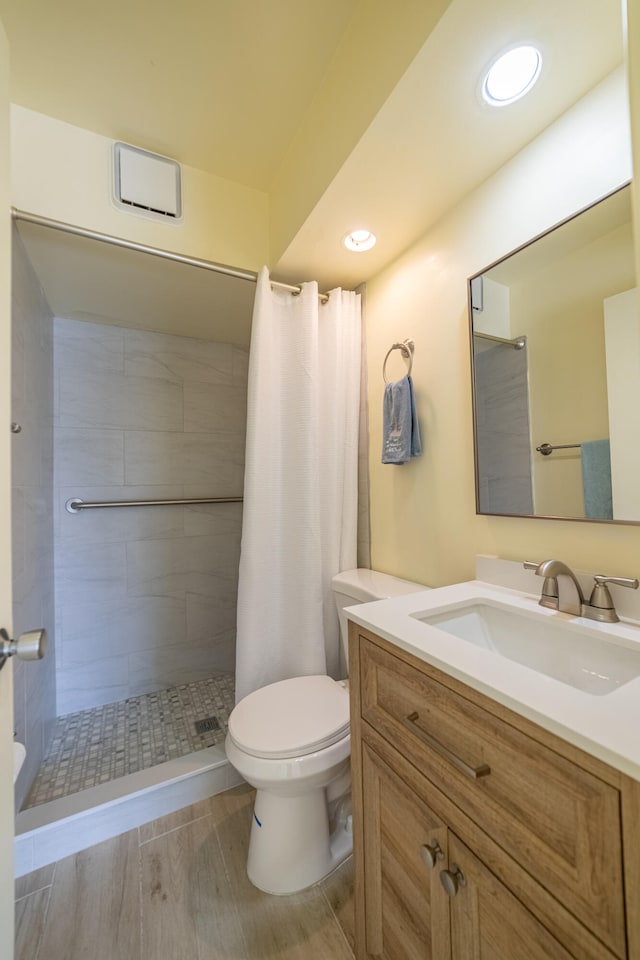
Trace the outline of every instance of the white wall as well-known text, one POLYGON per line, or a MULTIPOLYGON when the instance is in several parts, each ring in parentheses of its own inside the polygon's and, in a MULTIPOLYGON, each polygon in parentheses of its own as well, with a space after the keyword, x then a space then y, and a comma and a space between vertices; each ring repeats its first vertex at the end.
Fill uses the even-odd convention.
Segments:
POLYGON ((55 319, 56 424, 55 428, 56 606, 58 621, 58 711, 60 715, 235 669, 235 607, 242 513, 241 504, 120 508, 68 513, 64 507, 67 499, 104 500, 242 496, 246 410, 247 351, 233 345, 71 320, 55 319))
POLYGON ((256 271, 268 260, 268 202, 266 194, 186 165, 182 165, 184 219, 181 223, 151 220, 115 207, 111 202, 113 142, 106 137, 12 104, 11 113, 11 201, 18 209, 152 246, 256 271))
POLYGON ((629 118, 624 74, 618 70, 475 191, 398 260, 367 284, 369 393, 371 424, 372 564, 379 569, 434 585, 466 579, 474 575, 474 554, 482 552, 519 560, 557 556, 574 566, 634 575, 640 566, 640 528, 523 519, 479 517, 475 514, 473 449, 467 303, 467 278, 543 231, 627 181, 631 174, 629 118), (410 336, 416 341, 413 371, 424 451, 421 459, 400 467, 380 464, 382 380, 377 373, 390 343, 410 336))
POLYGON ((640 295, 638 289, 633 289, 604 300, 604 314, 611 457, 613 512, 615 518, 625 520, 637 520, 640 516, 639 504, 640 476, 640 419, 638 405, 640 394, 640 295))

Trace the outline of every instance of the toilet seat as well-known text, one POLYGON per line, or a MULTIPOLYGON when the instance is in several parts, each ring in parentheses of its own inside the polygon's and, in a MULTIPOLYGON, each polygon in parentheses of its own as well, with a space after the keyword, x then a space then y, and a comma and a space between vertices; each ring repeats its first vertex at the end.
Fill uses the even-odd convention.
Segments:
POLYGON ((234 708, 229 719, 228 734, 237 748, 252 756, 269 759, 285 759, 308 755, 332 745, 349 734, 349 693, 345 686, 329 677, 322 675, 294 678, 274 683, 255 691, 247 696, 234 708))

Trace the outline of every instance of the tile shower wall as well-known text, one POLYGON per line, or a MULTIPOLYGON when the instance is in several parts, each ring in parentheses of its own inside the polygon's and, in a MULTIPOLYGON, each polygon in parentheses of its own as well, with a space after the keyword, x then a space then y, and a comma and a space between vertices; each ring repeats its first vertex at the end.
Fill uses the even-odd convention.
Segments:
POLYGON ((210 676, 214 672, 235 669, 235 616, 241 528, 241 504, 97 509, 71 515, 64 509, 67 499, 116 500, 242 496, 246 415, 247 351, 233 345, 65 319, 54 319, 56 400, 55 441, 56 598, 58 642, 58 711, 60 715, 210 676))
POLYGON ((19 809, 39 766, 52 732, 56 714, 56 655, 54 631, 53 420, 53 338, 51 313, 15 227, 13 233, 12 324, 12 419, 22 426, 21 432, 12 436, 12 507, 13 619, 14 635, 43 626, 48 630, 49 645, 43 661, 14 662, 14 720, 17 739, 26 745, 27 756, 16 786, 16 805, 19 809))
POLYGON ((527 365, 527 346, 519 350, 503 345, 487 347, 475 339, 475 380, 480 508, 482 512, 504 514, 533 514, 533 501, 527 365))

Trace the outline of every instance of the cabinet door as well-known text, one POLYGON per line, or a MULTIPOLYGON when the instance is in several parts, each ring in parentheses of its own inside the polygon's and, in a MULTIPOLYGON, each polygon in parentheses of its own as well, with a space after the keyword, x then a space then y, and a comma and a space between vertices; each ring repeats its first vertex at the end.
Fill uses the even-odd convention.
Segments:
POLYGON ((544 960, 576 960, 566 950, 529 911, 471 852, 454 834, 449 833, 449 867, 446 876, 443 870, 437 870, 450 899, 452 960, 544 960))
POLYGON ((387 960, 450 960, 449 903, 439 880, 440 870, 447 867, 447 829, 441 820, 415 796, 402 779, 364 743, 363 747, 364 855, 364 877, 366 904, 366 957, 387 960))

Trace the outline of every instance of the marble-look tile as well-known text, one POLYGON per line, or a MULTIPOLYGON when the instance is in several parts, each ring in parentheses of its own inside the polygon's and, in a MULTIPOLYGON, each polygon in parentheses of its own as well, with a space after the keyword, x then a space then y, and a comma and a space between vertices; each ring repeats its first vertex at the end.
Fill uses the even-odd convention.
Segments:
POLYGON ((120 484, 124 482, 124 439, 123 432, 119 430, 87 429, 56 427, 54 432, 55 452, 55 480, 58 485, 120 484))
POLYGON ((55 318, 53 322, 55 349, 54 354, 55 369, 61 377, 74 376, 77 370, 102 372, 106 371, 123 373, 124 369, 124 330, 116 326, 62 318, 55 318))
POLYGON ((239 545, 232 547, 222 537, 210 536, 190 537, 175 541, 136 541, 127 544, 127 591, 130 596, 169 596, 184 597, 188 594, 196 594, 208 597, 220 596, 220 590, 233 589, 237 579, 237 564, 239 556, 239 545))
MULTIPOLYGON (((25 534, 24 530, 25 514, 24 492, 22 487, 12 486, 12 513, 11 517, 12 527, 12 573, 14 585, 19 584, 25 574, 25 534)), ((20 594, 24 591, 19 589, 20 594)))
POLYGON ((210 435, 205 433, 189 434, 174 432, 145 431, 126 431, 125 436, 125 476, 127 484, 210 484, 207 496, 237 496, 237 467, 244 459, 244 445, 242 438, 210 435))
POLYGON ((74 549, 82 545, 124 542, 129 540, 168 539, 184 536, 184 515, 182 506, 154 506, 99 508, 86 510, 71 514, 66 510, 65 504, 71 498, 79 498, 88 501, 111 501, 173 499, 182 499, 182 485, 164 486, 87 486, 76 484, 68 487, 58 487, 56 492, 58 513, 56 535, 58 543, 74 549))
POLYGON ((194 432, 231 435, 244 438, 246 419, 246 406, 247 400, 246 387, 212 384, 192 381, 184 384, 184 428, 186 432, 194 432))
POLYGON ((57 602, 62 604, 63 609, 69 605, 78 605, 104 601, 117 602, 126 598, 126 546, 125 543, 91 544, 72 550, 66 550, 59 546, 56 551, 56 594, 57 602))
POLYGON ((107 653, 110 657, 119 656, 127 657, 133 651, 148 651, 149 660, 153 662, 157 649, 183 640, 187 632, 186 603, 184 599, 160 596, 156 597, 128 597, 116 605, 107 601, 65 607, 62 617, 62 625, 58 635, 61 668, 91 663, 98 654, 107 653))
POLYGON ((187 638, 189 642, 200 644, 208 641, 215 642, 235 635, 237 602, 237 591, 231 583, 222 582, 216 595, 212 597, 205 597, 195 594, 188 593, 186 599, 187 623, 187 638))
POLYGON ((183 413, 182 384, 175 381, 150 377, 135 377, 112 373, 99 372, 88 374, 76 372, 73 377, 61 377, 59 389, 59 422, 62 427, 93 427, 110 429, 149 430, 167 431, 182 429, 183 413))
POLYGON ((40 762, 55 698, 55 633, 53 619, 53 529, 51 509, 52 489, 52 426, 53 404, 52 333, 51 313, 18 234, 14 230, 12 318, 13 418, 21 424, 22 432, 12 435, 13 625, 15 635, 41 625, 47 629, 50 641, 48 654, 44 661, 29 665, 16 665, 15 674, 14 728, 27 748, 27 757, 16 785, 15 796, 18 808, 22 802, 40 762))
POLYGON ((19 422, 22 428, 20 433, 11 435, 12 477, 13 485, 23 487, 39 486, 41 474, 41 433, 48 428, 37 409, 30 406, 26 406, 21 410, 12 411, 12 420, 19 422))
POLYGON ((218 668, 215 645, 209 643, 201 644, 187 643, 183 641, 155 649, 151 659, 147 653, 131 653, 129 657, 129 681, 128 696, 136 696, 151 690, 158 690, 177 684, 187 684, 203 680, 212 675, 218 668))
POLYGON ((58 863, 49 906, 41 940, 40 954, 41 958, 60 958, 66 960, 79 960, 90 956, 94 960, 134 960, 140 955, 140 892, 138 878, 138 857, 137 831, 132 831, 83 851, 58 863), (69 920, 69 906, 73 904, 73 920, 69 920))
POLYGON ((248 379, 249 351, 234 344, 233 351, 233 383, 238 386, 242 386, 246 389, 248 379))
POLYGON ((174 380, 197 381, 231 385, 233 378, 234 347, 229 344, 206 341, 199 339, 133 330, 127 330, 125 336, 125 370, 128 375, 165 378, 174 380))
POLYGON ((58 711, 60 716, 124 699, 129 695, 128 677, 126 667, 126 659, 117 656, 95 658, 89 663, 73 666, 59 667, 57 673, 57 689, 58 711))
MULTIPOLYGON (((200 504, 184 507, 184 536, 199 536, 210 535, 224 538, 230 544, 239 543, 242 531, 242 503, 221 503, 217 504, 200 504)), ((197 497, 198 493, 185 492, 186 497, 192 496, 197 497)))

